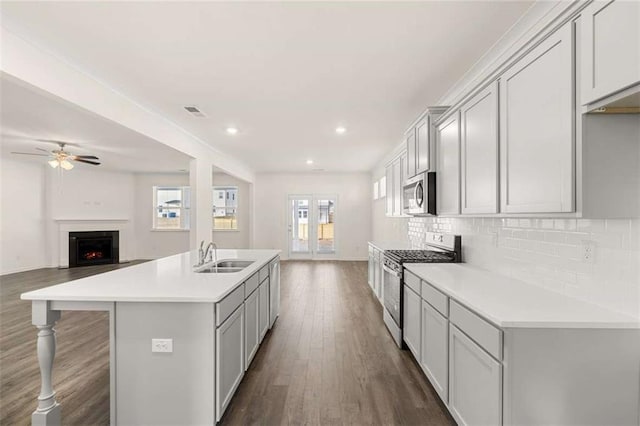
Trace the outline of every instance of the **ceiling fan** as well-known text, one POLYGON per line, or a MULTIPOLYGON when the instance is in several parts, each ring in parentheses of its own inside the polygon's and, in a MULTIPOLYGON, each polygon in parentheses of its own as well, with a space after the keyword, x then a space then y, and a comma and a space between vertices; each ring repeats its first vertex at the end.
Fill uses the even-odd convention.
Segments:
POLYGON ((53 141, 39 140, 45 142, 55 142, 60 148, 49 151, 42 148, 34 148, 37 150, 47 152, 47 154, 20 152, 11 152, 12 154, 42 156, 49 157, 48 164, 53 168, 59 167, 65 170, 71 170, 74 166, 71 161, 79 162, 94 165, 100 165, 100 162, 94 161, 99 159, 98 157, 91 155, 74 155, 64 149, 67 143, 58 141, 53 141))

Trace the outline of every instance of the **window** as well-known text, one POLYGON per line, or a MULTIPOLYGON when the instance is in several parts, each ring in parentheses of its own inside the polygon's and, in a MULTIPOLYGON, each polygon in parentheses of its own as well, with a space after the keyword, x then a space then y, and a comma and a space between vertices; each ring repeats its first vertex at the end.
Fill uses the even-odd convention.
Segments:
POLYGON ((153 228, 160 230, 188 230, 190 216, 189 212, 190 204, 190 187, 163 187, 153 186, 154 198, 154 215, 153 228))
POLYGON ((237 216, 238 202, 238 188, 234 186, 215 186, 213 189, 213 230, 238 230, 237 216))

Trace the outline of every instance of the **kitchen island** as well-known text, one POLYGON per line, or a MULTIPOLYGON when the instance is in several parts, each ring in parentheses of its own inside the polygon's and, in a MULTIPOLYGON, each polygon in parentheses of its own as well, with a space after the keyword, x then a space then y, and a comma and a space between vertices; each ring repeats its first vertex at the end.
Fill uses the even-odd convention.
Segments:
POLYGON ((279 308, 279 250, 217 250, 217 260, 251 260, 244 269, 231 273, 195 272, 207 268, 208 264, 193 270, 198 261, 198 252, 189 252, 22 294, 21 299, 32 301, 32 322, 38 329, 37 349, 42 381, 37 410, 32 415, 33 425, 61 424, 61 408, 56 401, 51 378, 56 343, 54 326, 64 310, 107 311, 110 315, 110 346, 111 424, 214 424, 220 419, 266 333, 277 317, 279 308))

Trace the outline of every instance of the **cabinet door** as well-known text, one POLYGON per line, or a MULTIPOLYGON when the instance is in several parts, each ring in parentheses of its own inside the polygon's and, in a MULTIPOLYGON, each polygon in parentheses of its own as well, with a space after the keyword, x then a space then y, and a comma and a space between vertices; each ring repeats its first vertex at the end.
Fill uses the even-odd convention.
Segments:
POLYGON ((420 332, 421 322, 420 318, 421 312, 421 297, 407 286, 403 284, 403 295, 404 299, 403 303, 403 337, 406 344, 417 360, 420 360, 420 332))
POLYGON ((498 87, 498 82, 492 84, 464 105, 461 109, 461 210, 463 214, 492 213, 498 213, 498 87))
POLYGON ((216 331, 216 421, 220 420, 244 374, 244 310, 241 305, 216 331))
POLYGON ((279 259, 271 263, 270 275, 269 282, 269 286, 270 304, 269 309, 270 319, 270 323, 269 327, 271 328, 279 315, 280 299, 280 263, 279 259))
POLYGON ((373 249, 369 246, 368 263, 368 283, 371 288, 374 289, 375 277, 375 266, 374 253, 373 249))
POLYGON ((247 370, 259 346, 259 313, 258 296, 259 292, 256 290, 244 301, 245 331, 245 371, 247 370))
POLYGON ((268 331, 270 318, 269 313, 269 279, 264 280, 258 289, 259 293, 259 341, 261 342, 268 331))
POLYGON ((401 159, 397 158, 392 164, 393 170, 393 216, 400 216, 402 212, 401 197, 402 188, 401 175, 401 159))
POLYGON ((508 70, 500 79, 500 98, 501 210, 505 213, 553 213, 574 211, 573 76, 572 62, 573 54, 572 28, 570 22, 557 31, 508 70))
POLYGON ((411 129, 406 135, 407 162, 407 173, 408 177, 413 177, 416 173, 417 160, 416 137, 416 133, 415 129, 411 129))
POLYGON ((386 168, 386 216, 393 216, 394 201, 393 182, 393 165, 389 164, 386 168))
POLYGON ((422 322, 421 337, 421 353, 420 364, 435 389, 438 393, 443 402, 447 403, 448 399, 448 343, 449 335, 447 318, 442 315, 426 301, 422 300, 422 311, 421 318, 422 322))
POLYGON ((452 324, 449 329, 449 407, 454 418, 459 425, 500 425, 502 421, 502 366, 487 353, 459 330, 452 324))
POLYGON ((437 174, 437 206, 436 206, 438 214, 445 215, 460 214, 460 137, 459 114, 455 113, 438 126, 436 134, 437 134, 438 167, 437 174))
POLYGON ((612 1, 595 1, 582 12, 581 57, 581 75, 582 103, 587 104, 640 82, 640 1, 631 1, 616 0, 612 1))
POLYGON ((408 156, 406 152, 402 153, 400 158, 401 174, 400 193, 402 194, 402 187, 405 183, 409 176, 408 173, 407 165, 408 163, 408 159, 407 161, 408 156))
POLYGON ((415 133, 416 135, 416 149, 417 153, 416 156, 417 160, 416 165, 416 172, 419 173, 429 171, 430 167, 431 154, 430 147, 430 134, 429 130, 430 124, 430 119, 429 116, 422 120, 417 124, 415 133))
POLYGON ((384 262, 384 256, 383 252, 378 252, 379 256, 377 266, 377 296, 381 303, 383 303, 384 291, 384 266, 383 268, 384 262))
POLYGON ((375 250, 374 255, 374 278, 373 287, 372 287, 375 295, 378 296, 381 282, 380 267, 379 252, 375 250))

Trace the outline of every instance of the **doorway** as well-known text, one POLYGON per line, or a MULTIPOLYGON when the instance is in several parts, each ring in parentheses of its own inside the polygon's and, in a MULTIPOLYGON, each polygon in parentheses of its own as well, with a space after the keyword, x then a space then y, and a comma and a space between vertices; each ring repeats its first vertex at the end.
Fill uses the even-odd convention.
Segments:
POLYGON ((289 195, 287 205, 288 225, 289 257, 305 259, 326 258, 334 257, 336 253, 336 223, 337 195, 289 195))

